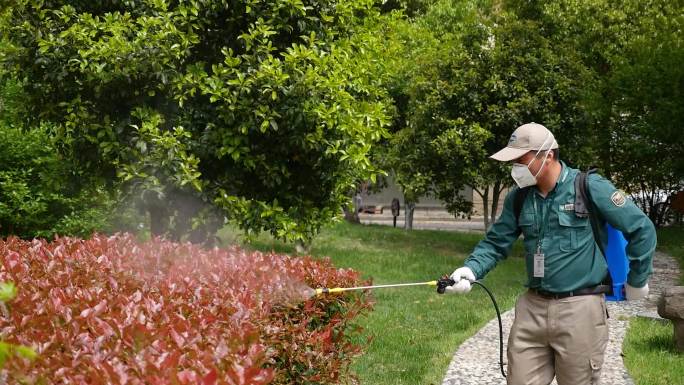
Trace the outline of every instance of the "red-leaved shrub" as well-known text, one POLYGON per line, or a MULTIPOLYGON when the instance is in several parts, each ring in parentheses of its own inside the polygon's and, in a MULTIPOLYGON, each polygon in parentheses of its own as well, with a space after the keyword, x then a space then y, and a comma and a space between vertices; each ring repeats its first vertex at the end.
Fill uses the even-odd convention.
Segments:
POLYGON ((13 237, 0 242, 0 281, 14 281, 18 288, 18 295, 9 305, 9 319, 0 316, 0 340, 34 347, 39 356, 34 360, 12 359, 0 373, 10 383, 99 384, 336 384, 348 377, 349 360, 361 351, 351 340, 357 331, 352 322, 353 318, 371 306, 364 296, 341 295, 306 298, 306 285, 313 287, 349 286, 362 283, 354 271, 333 268, 329 261, 246 252, 238 248, 205 250, 195 246, 158 240, 140 243, 128 234, 110 237, 96 236, 88 240, 60 238, 50 243, 44 240, 24 241, 13 237))

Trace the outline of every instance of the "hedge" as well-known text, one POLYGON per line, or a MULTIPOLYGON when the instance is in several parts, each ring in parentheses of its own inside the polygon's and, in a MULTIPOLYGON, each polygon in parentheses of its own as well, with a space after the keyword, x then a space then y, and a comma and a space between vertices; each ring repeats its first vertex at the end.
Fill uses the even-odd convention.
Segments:
POLYGON ((112 384, 335 384, 352 379, 348 369, 351 359, 361 352, 354 318, 371 308, 366 295, 340 295, 309 298, 308 287, 362 285, 357 272, 334 268, 330 261, 245 251, 237 247, 206 250, 190 244, 180 244, 157 239, 141 243, 127 233, 109 237, 96 235, 89 239, 57 238, 53 241, 10 238, 0 242, 0 281, 12 281, 18 286, 18 295, 8 304, 9 312, 0 318, 0 330, 3 341, 32 347, 38 354, 34 360, 16 358, 8 361, 0 373, 9 383, 112 384))

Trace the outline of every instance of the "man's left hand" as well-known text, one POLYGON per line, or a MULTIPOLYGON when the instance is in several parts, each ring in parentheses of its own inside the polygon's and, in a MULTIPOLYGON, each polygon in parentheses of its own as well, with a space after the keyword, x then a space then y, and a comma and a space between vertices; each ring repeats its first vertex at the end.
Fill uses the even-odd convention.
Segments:
POLYGON ((647 282, 642 288, 637 288, 633 287, 626 283, 625 284, 625 294, 626 300, 631 301, 643 299, 647 296, 649 292, 649 288, 647 282))

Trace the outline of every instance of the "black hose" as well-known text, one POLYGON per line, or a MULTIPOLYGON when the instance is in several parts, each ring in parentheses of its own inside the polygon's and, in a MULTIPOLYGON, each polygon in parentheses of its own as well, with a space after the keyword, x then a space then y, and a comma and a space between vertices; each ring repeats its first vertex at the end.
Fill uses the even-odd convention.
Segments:
POLYGON ((501 372, 504 378, 506 378, 506 373, 504 369, 503 358, 503 330, 502 321, 499 308, 495 299, 493 295, 490 291, 485 285, 478 281, 473 281, 472 284, 475 284, 483 288, 487 293, 491 299, 495 308, 498 320, 499 325, 500 353, 500 357, 499 361, 500 367, 501 372))

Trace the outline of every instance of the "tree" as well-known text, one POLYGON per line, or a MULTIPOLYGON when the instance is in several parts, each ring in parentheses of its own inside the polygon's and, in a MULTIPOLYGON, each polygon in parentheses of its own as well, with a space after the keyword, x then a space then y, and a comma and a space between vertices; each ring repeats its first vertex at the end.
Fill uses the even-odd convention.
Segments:
POLYGON ((633 197, 656 225, 661 226, 668 221, 669 197, 684 187, 683 158, 674 154, 684 154, 684 140, 681 135, 684 121, 684 70, 681 65, 684 60, 684 40, 681 34, 681 27, 684 23, 684 17, 681 12, 677 14, 666 14, 656 18, 647 31, 632 39, 625 48, 625 53, 608 82, 620 97, 613 101, 614 111, 613 122, 614 154, 612 167, 615 171, 614 175, 622 187, 631 192, 633 197))
MULTIPOLYGON (((420 197, 432 193, 432 173, 422 162, 426 157, 420 155, 423 145, 414 139, 423 132, 413 127, 409 127, 409 91, 413 80, 412 75, 420 60, 434 51, 439 42, 431 32, 418 26, 415 19, 431 5, 431 1, 405 2, 385 2, 383 8, 395 9, 392 13, 384 17, 383 37, 385 42, 378 54, 386 64, 385 71, 384 85, 393 101, 392 122, 389 128, 391 135, 383 140, 380 146, 376 146, 372 154, 373 159, 383 169, 388 171, 404 196, 405 210, 405 218, 404 227, 408 230, 412 229, 414 209, 420 197), (419 10, 413 6, 421 5, 419 10)), ((386 182, 385 178, 381 178, 370 186, 372 190, 381 189, 386 182)))
POLYGON ((544 124, 554 131, 560 143, 571 147, 581 127, 582 111, 579 105, 581 94, 576 90, 586 76, 583 67, 573 51, 551 45, 549 40, 540 33, 538 22, 519 18, 514 12, 485 2, 458 2, 442 1, 434 5, 417 23, 420 31, 430 31, 435 42, 413 59, 405 92, 409 100, 405 114, 405 127, 401 129, 400 136, 409 146, 402 151, 405 157, 412 150, 408 179, 428 174, 429 190, 446 203, 451 213, 469 212, 472 204, 459 193, 467 185, 483 197, 486 227, 495 219, 500 194, 510 183, 507 167, 487 159, 488 155, 505 146, 513 130, 523 123, 534 121, 544 124), (493 187, 493 195, 489 196, 489 187, 493 187))
MULTIPOLYGON (((580 103, 582 96, 579 86, 588 75, 577 55, 563 46, 553 44, 539 32, 540 24, 532 20, 520 18, 513 10, 505 8, 499 13, 494 12, 490 17, 494 22, 488 33, 474 37, 470 34, 463 35, 466 41, 474 41, 474 44, 466 44, 466 59, 456 65, 468 85, 459 97, 466 102, 461 104, 459 114, 468 122, 475 122, 490 134, 484 146, 486 156, 491 155, 506 145, 513 130, 520 125, 532 121, 542 123, 553 131, 565 156, 571 159, 585 125, 580 103)), ((511 182, 508 166, 488 159, 475 158, 474 166, 477 171, 468 182, 481 197, 485 208, 485 223, 487 227, 496 217, 500 194, 511 182), (492 197, 487 191, 492 188, 492 197), (487 207, 491 201, 491 210, 487 207)))
MULTIPOLYGON (((1 31, 4 41, 0 58, 4 67, 22 78, 32 79, 25 89, 30 98, 28 115, 55 124, 62 153, 77 160, 83 172, 123 181, 130 191, 137 192, 151 216, 154 234, 200 228, 207 217, 227 217, 249 233, 265 230, 279 238, 308 242, 323 223, 337 216, 355 180, 372 178, 378 172, 369 160, 369 150, 386 133, 385 95, 374 72, 378 65, 368 56, 380 39, 363 40, 366 25, 379 15, 370 0, 340 1, 325 0, 256 2, 249 0, 228 3, 220 0, 170 2, 163 0, 136 1, 54 2, 23 0, 1 10, 7 21, 1 31), (191 202, 174 208, 173 202, 191 202)), ((206 234, 216 227, 216 219, 206 226, 206 234)))
POLYGON ((681 154, 684 147, 684 139, 681 135, 684 110, 683 105, 684 78, 681 63, 684 57, 681 31, 684 7, 680 1, 653 0, 649 1, 622 0, 617 7, 614 1, 575 2, 559 0, 539 7, 536 13, 551 39, 575 48, 595 80, 587 83, 588 94, 585 104, 593 126, 601 128, 586 131, 590 149, 584 163, 598 165, 618 186, 630 192, 635 200, 658 226, 667 221, 667 197, 684 187, 684 170, 682 157, 669 154, 681 154))

